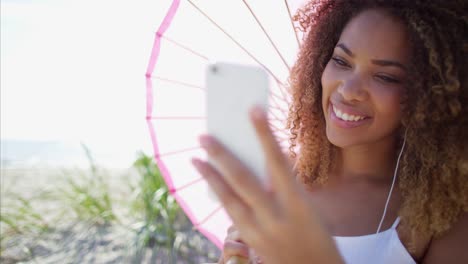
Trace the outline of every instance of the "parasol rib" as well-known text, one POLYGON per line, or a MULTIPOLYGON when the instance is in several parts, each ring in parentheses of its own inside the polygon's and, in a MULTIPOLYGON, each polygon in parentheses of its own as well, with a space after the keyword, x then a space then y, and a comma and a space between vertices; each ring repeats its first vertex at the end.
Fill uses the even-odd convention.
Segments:
POLYGON ((197 228, 202 225, 207 221, 215 214, 222 209, 224 208, 221 206, 219 206, 219 207, 212 211, 212 212, 199 222, 195 224, 194 223, 194 228, 197 228))
POLYGON ((194 50, 185 45, 178 42, 172 39, 171 39, 164 35, 160 35, 161 38, 163 38, 173 44, 181 48, 190 52, 199 57, 205 59, 203 60, 209 61, 209 58, 194 50))
MULTIPOLYGON (((287 137, 280 137, 276 135, 275 134, 275 139, 281 142, 286 142, 290 139, 287 137)), ((283 148, 281 149, 288 148, 288 146, 285 147, 281 146, 279 147, 283 148)))
POLYGON ((182 190, 195 184, 202 181, 205 178, 200 177, 200 178, 194 180, 175 189, 170 189, 169 191, 173 194, 177 192, 182 191, 182 190))
POLYGON ((199 149, 202 147, 196 146, 198 147, 194 147, 183 149, 170 152, 168 152, 161 154, 159 153, 155 154, 155 158, 165 157, 168 156, 182 153, 199 149))
POLYGON ((278 94, 272 91, 270 91, 270 95, 273 97, 278 98, 278 100, 285 101, 285 99, 284 99, 278 94))
POLYGON ((236 40, 219 25, 210 17, 194 3, 190 0, 187 0, 192 6, 206 18, 217 28, 230 39, 240 48, 250 57, 269 73, 276 81, 277 82, 282 83, 279 79, 267 66, 262 63, 250 52, 242 45, 236 40))
MULTIPOLYGON (((287 116, 286 112, 281 109, 280 106, 276 105, 277 106, 272 106, 271 104, 267 107, 271 110, 269 111, 276 110, 281 111, 279 112, 283 114, 283 116, 282 120, 284 120, 288 117, 287 116)), ((274 102, 273 99, 272 101, 274 102)))
MULTIPOLYGON (((286 110, 285 110, 279 105, 277 101, 278 96, 274 96, 274 94, 270 94, 271 103, 272 102, 273 102, 275 106, 271 106, 271 105, 268 107, 276 109, 282 112, 285 118, 286 116, 287 118, 287 114, 286 110)), ((281 99, 282 98, 278 99, 281 100, 281 99)))
POLYGON ((295 34, 296 39, 298 46, 299 47, 300 47, 300 43, 298 35, 295 26, 294 28, 294 24, 292 16, 289 5, 287 0, 284 0, 287 10, 289 15, 292 28, 295 34))
POLYGON ((268 39, 271 44, 274 48, 276 52, 279 56, 288 70, 289 72, 291 69, 290 67, 283 56, 279 50, 262 24, 256 15, 253 11, 250 6, 246 1, 247 0, 243 0, 244 3, 250 12, 252 16, 253 16, 257 23, 260 27, 265 35, 268 39))
POLYGON ((271 108, 268 112, 272 117, 273 115, 273 118, 268 118, 271 120, 275 120, 280 122, 284 120, 285 119, 280 119, 272 110, 271 108))
POLYGON ((275 132, 281 133, 285 133, 284 130, 285 129, 281 129, 276 126, 272 123, 270 121, 269 125, 272 127, 272 131, 275 132))
POLYGON ((160 116, 156 117, 152 116, 150 116, 146 118, 148 119, 155 120, 166 120, 164 119, 171 120, 181 120, 179 119, 187 120, 191 120, 198 119, 202 120, 207 118, 204 116, 160 116))
POLYGON ((281 99, 284 100, 286 102, 287 102, 287 98, 285 90, 286 89, 283 83, 279 82, 276 82, 281 93, 283 98, 281 99))
POLYGON ((207 90, 203 87, 196 85, 183 82, 175 80, 169 79, 163 77, 155 76, 151 76, 151 78, 152 78, 166 82, 171 83, 177 84, 188 87, 195 88, 205 91, 207 90))

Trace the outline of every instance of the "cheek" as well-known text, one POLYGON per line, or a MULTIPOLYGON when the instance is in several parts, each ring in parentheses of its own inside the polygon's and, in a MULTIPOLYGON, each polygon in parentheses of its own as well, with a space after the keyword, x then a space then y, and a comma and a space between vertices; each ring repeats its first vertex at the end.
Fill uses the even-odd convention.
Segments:
POLYGON ((401 100, 402 94, 401 90, 393 87, 383 87, 374 90, 374 94, 373 94, 375 105, 379 111, 377 111, 381 116, 380 120, 394 125, 399 123, 401 119, 401 100))
POLYGON ((333 75, 329 66, 329 64, 327 64, 325 68, 321 78, 322 94, 322 104, 324 108, 328 100, 330 93, 331 88, 332 86, 331 84, 333 83, 332 78, 333 75))

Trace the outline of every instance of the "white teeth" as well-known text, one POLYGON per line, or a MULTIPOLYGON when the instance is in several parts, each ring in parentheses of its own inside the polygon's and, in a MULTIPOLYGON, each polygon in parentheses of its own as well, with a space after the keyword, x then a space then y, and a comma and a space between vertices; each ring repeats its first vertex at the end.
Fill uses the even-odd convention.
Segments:
POLYGON ((350 115, 346 113, 344 113, 338 109, 333 105, 332 106, 334 111, 337 117, 345 121, 358 121, 363 119, 366 117, 350 115))

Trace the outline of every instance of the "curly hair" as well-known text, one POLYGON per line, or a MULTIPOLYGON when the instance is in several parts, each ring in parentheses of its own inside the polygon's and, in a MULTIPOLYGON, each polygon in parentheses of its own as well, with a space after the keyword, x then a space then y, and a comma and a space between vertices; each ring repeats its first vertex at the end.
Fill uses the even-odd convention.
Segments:
POLYGON ((400 147, 405 129, 408 128, 406 139, 406 147, 400 162, 399 185, 403 199, 399 214, 412 231, 411 238, 415 238, 417 234, 427 234, 433 237, 438 237, 450 228, 468 208, 468 89, 467 76, 468 30, 467 1, 381 0, 333 0, 327 1, 313 0, 301 7, 294 17, 294 21, 298 29, 304 33, 303 43, 296 62, 291 72, 289 83, 292 101, 290 105, 287 126, 290 132, 290 153, 296 160, 296 168, 298 179, 307 185, 316 184, 326 184, 333 156, 337 148, 328 141, 325 130, 325 120, 321 102, 322 92, 321 77, 344 27, 352 18, 365 9, 379 8, 402 20, 408 29, 412 52, 409 76, 402 105, 403 116, 401 122, 401 128, 398 132, 400 147))

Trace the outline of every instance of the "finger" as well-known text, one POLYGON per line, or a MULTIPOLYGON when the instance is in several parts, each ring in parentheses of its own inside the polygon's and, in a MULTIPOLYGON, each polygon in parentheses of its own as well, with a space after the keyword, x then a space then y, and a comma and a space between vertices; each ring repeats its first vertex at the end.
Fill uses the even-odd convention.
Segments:
POLYGON ((292 176, 292 171, 290 163, 287 158, 283 153, 269 125, 266 113, 260 106, 256 106, 251 111, 251 118, 264 151, 267 165, 271 174, 272 187, 281 195, 287 197, 294 193, 295 187, 295 182, 292 176))
POLYGON ((228 234, 237 230, 237 228, 233 225, 229 226, 229 227, 227 231, 228 234))
POLYGON ((249 251, 249 260, 251 260, 251 263, 254 264, 262 264, 263 262, 261 257, 260 257, 253 249, 249 251))
POLYGON ((210 186, 220 200, 222 204, 226 211, 232 219, 235 224, 241 228, 247 231, 254 231, 256 226, 253 215, 252 211, 224 180, 217 170, 208 163, 195 158, 192 159, 192 163, 204 178, 210 186))
POLYGON ((226 263, 227 264, 249 264, 249 259, 237 256, 234 256, 230 258, 226 263))
POLYGON ((240 234, 241 233, 237 230, 236 230, 232 232, 231 232, 227 235, 226 240, 238 241, 239 242, 244 242, 241 237, 240 234))
POLYGON ((223 253, 225 262, 226 262, 233 256, 238 256, 249 259, 249 248, 246 244, 230 240, 225 242, 223 248, 223 253))
POLYGON ((228 183, 244 201, 262 216, 269 218, 273 209, 271 205, 271 201, 268 194, 256 176, 237 158, 224 146, 216 139, 210 136, 205 135, 200 137, 200 142, 203 148, 205 148, 209 155, 217 165, 225 177, 225 179, 228 183))
MULTIPOLYGON (((224 258, 224 253, 222 253, 219 259, 217 264, 224 264, 225 263, 224 258)), ((207 262, 206 264, 208 264, 207 262)))
POLYGON ((233 240, 238 242, 245 243, 245 242, 242 238, 239 231, 238 230, 234 225, 231 225, 228 229, 226 239, 225 237, 225 241, 229 240, 233 240))

